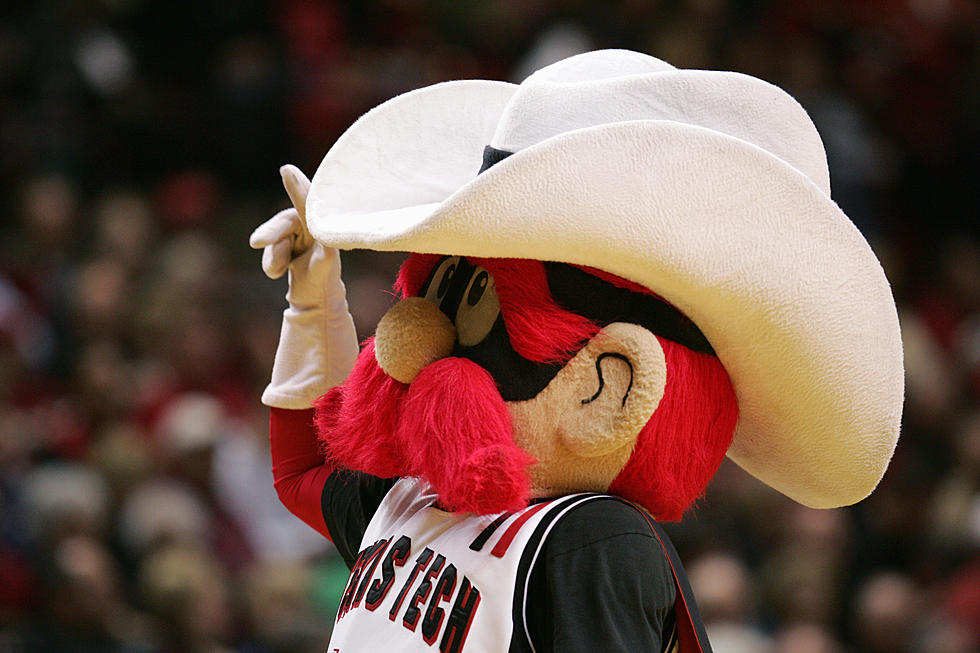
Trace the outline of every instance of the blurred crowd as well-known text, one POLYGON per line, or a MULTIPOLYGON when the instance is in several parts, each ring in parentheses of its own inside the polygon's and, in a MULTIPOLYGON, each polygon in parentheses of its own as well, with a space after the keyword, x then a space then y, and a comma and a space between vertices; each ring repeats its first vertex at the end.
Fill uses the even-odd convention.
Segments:
MULTIPOLYGON (((980 10, 973 0, 855 0, 851 2, 772 0, 366 0, 359 2, 299 0, 37 0, 4 7, 0 16, 0 456, 0 653, 45 651, 301 653, 324 650, 346 571, 330 545, 279 506, 273 489, 267 443, 267 412, 258 399, 271 370, 285 285, 262 277, 257 254, 247 248, 248 232, 287 203, 276 174, 280 163, 295 162, 310 175, 333 140, 363 111, 397 93, 450 78, 519 79, 539 66, 588 48, 623 47, 649 52, 682 67, 738 70, 786 87, 807 108, 826 142, 835 199, 869 238, 895 287, 906 350, 907 402, 899 449, 878 491, 856 507, 825 512, 801 508, 726 463, 696 511, 669 529, 687 565, 716 653, 968 653, 980 650, 980 10)), ((367 336, 387 304, 398 255, 345 254, 345 276, 358 330, 367 336)))

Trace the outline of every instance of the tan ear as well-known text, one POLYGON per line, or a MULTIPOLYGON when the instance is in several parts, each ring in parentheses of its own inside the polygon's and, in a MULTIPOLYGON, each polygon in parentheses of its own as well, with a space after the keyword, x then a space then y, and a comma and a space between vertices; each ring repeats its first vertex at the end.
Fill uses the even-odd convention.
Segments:
POLYGON ((565 390, 568 401, 560 423, 560 437, 567 448, 578 456, 591 457, 608 454, 627 446, 631 450, 636 437, 658 406, 665 387, 666 373, 664 354, 656 338, 650 331, 633 324, 614 323, 602 330, 562 371, 568 375, 565 390))
POLYGON ((604 328, 564 367, 546 388, 533 399, 510 404, 515 426, 515 437, 520 445, 537 458, 539 463, 532 471, 534 486, 544 492, 556 490, 604 490, 625 464, 632 452, 637 436, 657 408, 663 395, 666 379, 666 368, 663 350, 651 332, 637 325, 615 322, 604 328))

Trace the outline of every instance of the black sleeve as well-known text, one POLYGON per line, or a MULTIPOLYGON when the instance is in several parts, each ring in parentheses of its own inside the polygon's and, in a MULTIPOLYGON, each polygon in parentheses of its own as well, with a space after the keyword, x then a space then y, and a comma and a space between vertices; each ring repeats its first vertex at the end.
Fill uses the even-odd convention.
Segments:
POLYGON ((573 509, 557 523, 531 573, 527 602, 527 625, 537 652, 658 651, 670 640, 674 627, 674 607, 676 588, 669 560, 644 517, 632 506, 614 499, 602 499, 587 502, 573 509))
POLYGON ((352 569, 359 552, 360 544, 368 524, 385 496, 398 479, 396 478, 384 479, 364 473, 339 469, 331 473, 323 488, 321 500, 324 521, 338 551, 348 567, 352 569))

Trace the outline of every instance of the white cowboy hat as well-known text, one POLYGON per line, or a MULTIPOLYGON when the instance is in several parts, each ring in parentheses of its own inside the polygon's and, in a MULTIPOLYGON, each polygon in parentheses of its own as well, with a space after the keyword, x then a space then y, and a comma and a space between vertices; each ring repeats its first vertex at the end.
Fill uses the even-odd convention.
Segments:
POLYGON ((668 300, 700 327, 730 375, 739 401, 740 419, 728 456, 757 478, 805 505, 825 508, 851 504, 865 498, 879 482, 897 443, 904 387, 901 341, 896 311, 888 282, 867 242, 831 198, 826 160, 821 140, 803 108, 785 92, 761 80, 737 73, 678 69, 652 57, 620 49, 584 53, 539 70, 519 85, 477 80, 443 83, 410 92, 378 106, 354 123, 328 152, 313 179, 306 210, 310 231, 316 239, 332 247, 550 260, 599 268, 642 284, 668 300), (486 145, 491 161, 513 153, 478 175, 486 145))

